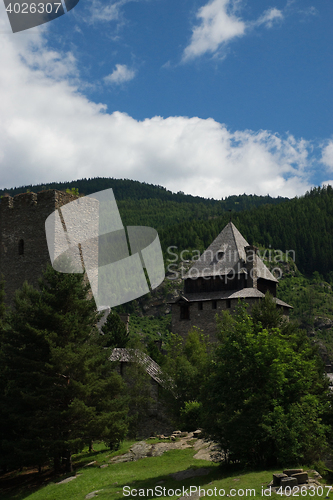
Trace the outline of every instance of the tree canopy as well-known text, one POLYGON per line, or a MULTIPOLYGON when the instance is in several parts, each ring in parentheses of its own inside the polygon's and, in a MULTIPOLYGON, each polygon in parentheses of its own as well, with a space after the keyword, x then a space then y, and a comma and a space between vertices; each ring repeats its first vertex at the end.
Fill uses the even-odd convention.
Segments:
POLYGON ((205 428, 221 445, 229 460, 239 460, 246 464, 257 465, 312 463, 318 458, 327 444, 328 427, 323 423, 323 418, 328 409, 329 394, 328 383, 321 361, 314 351, 304 332, 283 324, 276 326, 277 316, 268 322, 267 310, 272 306, 266 300, 262 305, 263 310, 252 318, 244 306, 240 306, 235 317, 225 311, 218 323, 220 344, 215 349, 214 359, 209 369, 210 373, 203 392, 203 406, 205 413, 205 428))

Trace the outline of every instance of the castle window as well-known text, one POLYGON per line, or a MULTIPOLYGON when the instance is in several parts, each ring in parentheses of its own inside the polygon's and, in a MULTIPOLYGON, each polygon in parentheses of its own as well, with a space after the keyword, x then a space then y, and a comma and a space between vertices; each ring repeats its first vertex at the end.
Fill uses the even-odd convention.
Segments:
POLYGON ((231 299, 227 299, 226 302, 226 308, 231 308, 231 299))
POLYGON ((189 305, 185 304, 184 304, 180 306, 180 320, 189 320, 190 318, 189 305))
POLYGON ((202 302, 198 302, 198 310, 202 310, 203 308, 203 303, 202 302))
POLYGON ((18 245, 18 251, 19 255, 24 255, 24 240, 22 239, 20 239, 18 245))
POLYGON ((214 300, 212 302, 212 309, 217 309, 217 302, 218 301, 214 300))

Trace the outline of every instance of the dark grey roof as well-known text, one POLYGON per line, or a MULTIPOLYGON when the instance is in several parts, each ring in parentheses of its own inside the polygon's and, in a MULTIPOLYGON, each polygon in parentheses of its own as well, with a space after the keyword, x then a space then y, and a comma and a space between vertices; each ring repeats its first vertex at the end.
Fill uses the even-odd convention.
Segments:
POLYGON ((162 375, 162 371, 159 365, 149 356, 138 349, 118 348, 114 348, 109 359, 112 361, 130 362, 134 362, 138 363, 143 366, 148 374, 159 384, 164 387, 166 385, 163 379, 162 375))
MULTIPOLYGON (((245 247, 250 245, 248 243, 237 229, 232 222, 229 222, 222 231, 189 270, 183 279, 210 276, 227 275, 230 273, 237 275, 241 273, 247 273, 246 266, 246 256, 245 247)), ((274 282, 278 282, 259 257, 260 256, 256 256, 256 265, 258 278, 263 278, 274 282)))
MULTIPOLYGON (((236 299, 241 298, 247 299, 248 298, 263 298, 266 296, 262 292, 257 289, 253 288, 244 288, 240 290, 233 290, 213 292, 206 292, 182 294, 181 296, 174 301, 169 303, 176 303, 184 301, 189 303, 194 302, 198 302, 216 300, 236 299)), ((283 301, 275 297, 273 299, 277 305, 285 307, 292 308, 292 307, 283 301)))

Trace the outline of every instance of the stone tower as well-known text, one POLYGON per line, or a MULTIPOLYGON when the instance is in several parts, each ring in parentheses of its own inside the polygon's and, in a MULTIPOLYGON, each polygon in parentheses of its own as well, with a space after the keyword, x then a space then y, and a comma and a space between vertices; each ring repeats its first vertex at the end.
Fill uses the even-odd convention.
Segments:
POLYGON ((38 280, 50 261, 45 232, 45 220, 53 211, 78 198, 71 194, 56 190, 47 190, 37 193, 30 192, 17 195, 13 197, 7 196, 2 197, 0 204, 0 272, 5 280, 6 301, 8 305, 12 305, 15 291, 21 287, 25 281, 34 286, 38 287, 38 280))
POLYGON ((229 222, 217 237, 188 271, 184 277, 184 292, 180 297, 171 303, 172 309, 172 331, 186 338, 189 329, 194 326, 201 328, 210 336, 211 340, 216 340, 216 315, 225 310, 233 311, 240 300, 244 300, 251 307, 265 296, 265 292, 270 292, 279 308, 285 316, 289 316, 289 311, 292 307, 276 297, 276 289, 278 282, 257 254, 258 249, 247 242, 231 221, 229 222))

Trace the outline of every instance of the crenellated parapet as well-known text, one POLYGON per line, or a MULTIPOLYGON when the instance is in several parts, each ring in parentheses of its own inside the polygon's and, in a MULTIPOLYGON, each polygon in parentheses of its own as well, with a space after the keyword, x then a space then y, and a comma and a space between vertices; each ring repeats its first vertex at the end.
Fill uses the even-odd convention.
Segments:
POLYGON ((75 195, 56 190, 46 190, 38 193, 31 192, 23 193, 14 196, 4 195, 0 202, 0 271, 6 282, 5 288, 8 304, 12 304, 15 291, 23 286, 25 280, 36 287, 42 272, 50 261, 45 232, 45 221, 52 212, 68 203, 77 199, 75 195))

